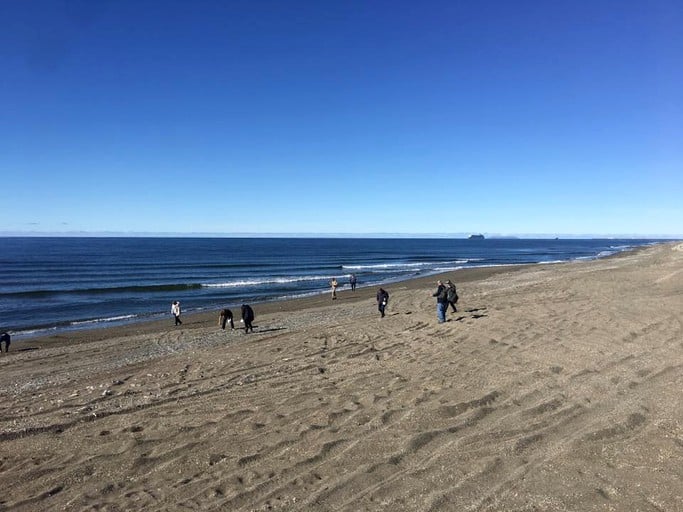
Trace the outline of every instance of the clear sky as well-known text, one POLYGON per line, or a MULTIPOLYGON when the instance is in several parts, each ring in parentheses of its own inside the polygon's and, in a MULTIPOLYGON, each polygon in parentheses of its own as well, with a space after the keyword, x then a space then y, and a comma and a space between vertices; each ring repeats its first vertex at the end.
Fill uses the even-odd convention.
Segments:
POLYGON ((680 235, 683 230, 683 6, 681 0, 437 1, 309 0, 76 1, 2 0, 0 4, 0 232, 311 233, 435 233, 680 235))

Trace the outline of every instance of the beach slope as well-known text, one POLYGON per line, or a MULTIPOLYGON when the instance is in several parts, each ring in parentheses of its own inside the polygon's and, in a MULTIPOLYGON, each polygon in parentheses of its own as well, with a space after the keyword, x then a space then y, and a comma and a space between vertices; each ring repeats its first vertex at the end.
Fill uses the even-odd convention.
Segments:
POLYGON ((13 344, 14 352, 0 356, 0 510, 130 510, 501 511, 681 510, 683 488, 683 244, 663 244, 602 260, 449 274, 459 287, 459 309, 445 325, 436 323, 433 278, 387 286, 391 296, 386 318, 379 317, 372 290, 342 293, 334 303, 326 296, 304 301, 258 307, 254 334, 219 330, 217 314, 188 320, 178 329, 169 322, 13 344))

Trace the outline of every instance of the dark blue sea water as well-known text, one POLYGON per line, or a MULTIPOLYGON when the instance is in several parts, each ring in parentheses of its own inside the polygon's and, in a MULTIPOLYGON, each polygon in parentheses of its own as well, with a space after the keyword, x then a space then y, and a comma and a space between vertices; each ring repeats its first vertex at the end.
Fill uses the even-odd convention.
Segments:
POLYGON ((657 242, 653 240, 622 240, 606 239, 572 240, 489 239, 483 240, 454 239, 224 238, 36 238, 0 237, 0 331, 8 331, 18 338, 73 329, 91 328, 158 318, 169 315, 171 300, 180 300, 185 313, 327 292, 330 278, 335 277, 347 287, 349 273, 356 273, 360 286, 370 286, 468 267, 530 263, 544 263, 601 257, 631 248, 657 242))

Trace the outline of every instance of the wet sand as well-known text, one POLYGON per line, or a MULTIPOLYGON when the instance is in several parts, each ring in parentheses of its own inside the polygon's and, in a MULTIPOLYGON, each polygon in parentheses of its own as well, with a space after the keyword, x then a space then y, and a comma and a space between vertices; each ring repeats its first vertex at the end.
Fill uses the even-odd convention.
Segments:
POLYGON ((386 286, 391 295, 386 318, 380 319, 374 299, 376 289, 342 290, 335 302, 327 295, 256 305, 255 333, 219 329, 217 312, 186 316, 180 328, 168 320, 15 342, 0 364, 0 510, 345 510, 486 511, 681 510, 683 489, 683 245, 673 242, 590 262, 478 269, 449 273, 460 294, 459 310, 443 325, 436 321, 434 276, 386 286))

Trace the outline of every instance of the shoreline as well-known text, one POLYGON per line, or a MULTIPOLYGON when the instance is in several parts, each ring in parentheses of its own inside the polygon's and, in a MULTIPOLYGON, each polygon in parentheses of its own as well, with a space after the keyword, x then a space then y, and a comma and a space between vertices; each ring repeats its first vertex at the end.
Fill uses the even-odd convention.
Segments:
MULTIPOLYGON (((395 289, 414 289, 423 287, 425 283, 435 283, 439 278, 443 281, 450 279, 458 286, 460 282, 470 282, 507 272, 512 272, 528 267, 582 263, 619 257, 644 250, 655 245, 674 243, 676 241, 664 241, 649 245, 629 248, 603 257, 597 256, 586 259, 580 259, 543 263, 507 264, 470 267, 371 286, 360 286, 353 292, 346 286, 336 292, 339 298, 351 302, 374 297, 379 286, 395 289)), ((35 347, 24 347, 24 350, 47 345, 52 346, 61 343, 81 343, 90 340, 95 341, 113 337, 152 333, 168 328, 170 315, 161 319, 143 319, 119 324, 58 330, 56 333, 32 335, 13 334, 12 346, 16 348, 18 344, 30 344, 35 347)), ((291 312, 318 306, 328 303, 329 292, 325 291, 312 295, 250 303, 255 308, 257 315, 278 312, 291 312)), ((209 311, 194 311, 183 315, 183 329, 205 327, 211 323, 213 317, 218 318, 220 308, 209 311)), ((239 311, 233 310, 237 323, 239 323, 239 311)))
MULTIPOLYGON (((217 325, 220 308, 211 311, 195 312, 182 315, 183 324, 180 328, 173 326, 173 319, 171 315, 164 319, 154 320, 143 320, 126 324, 65 331, 59 333, 21 338, 12 341, 13 350, 18 344, 26 344, 32 346, 14 350, 30 350, 41 348, 84 343, 122 337, 153 334, 164 331, 201 329, 217 325)), ((408 279, 384 285, 389 291, 396 290, 415 290, 430 286, 438 280, 451 279, 459 287, 460 283, 469 283, 507 272, 514 272, 527 267, 533 267, 540 264, 529 264, 466 268, 455 271, 408 279)), ((263 302, 251 304, 255 311, 258 320, 260 316, 278 313, 292 313, 330 305, 335 305, 330 298, 330 292, 323 292, 316 295, 263 302)), ((378 286, 358 287, 354 293, 349 289, 338 290, 336 302, 340 307, 345 304, 353 304, 375 298, 378 286)), ((237 328, 240 322, 239 310, 232 310, 237 328)), ((619 253, 608 257, 614 257, 623 253, 619 253)))

